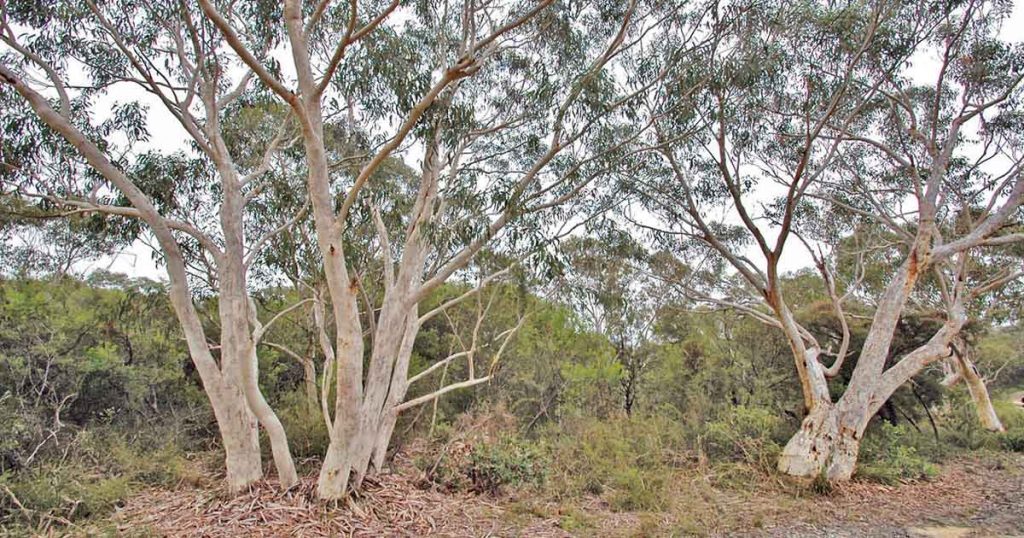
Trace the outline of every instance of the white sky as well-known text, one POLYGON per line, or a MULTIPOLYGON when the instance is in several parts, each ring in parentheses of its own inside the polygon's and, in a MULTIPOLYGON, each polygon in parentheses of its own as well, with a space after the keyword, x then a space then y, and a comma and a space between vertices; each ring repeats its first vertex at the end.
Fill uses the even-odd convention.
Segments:
MULTIPOLYGON (((112 91, 97 104, 97 111, 101 113, 104 108, 108 109, 115 101, 138 100, 149 104, 150 110, 148 118, 149 128, 152 138, 147 144, 137 144, 137 150, 152 149, 170 153, 186 147, 188 136, 183 129, 159 103, 156 98, 137 89, 123 86, 112 91)), ((77 270, 86 272, 98 269, 103 269, 124 273, 131 276, 150 278, 156 280, 167 280, 164 271, 155 263, 152 249, 138 241, 115 256, 108 257, 76 267, 77 270)), ((1014 13, 1004 25, 1002 35, 1004 39, 1015 42, 1024 41, 1024 0, 1015 0, 1014 13)), ((788 271, 796 270, 811 265, 810 256, 794 243, 781 261, 782 269, 788 271)), ((936 75, 937 57, 917 59, 911 72, 920 83, 931 82, 936 75)), ((281 61, 282 67, 287 68, 290 62, 281 61)), ((418 169, 418 163, 409 163, 414 169, 418 169)), ((405 158, 415 158, 415 151, 405 158)))

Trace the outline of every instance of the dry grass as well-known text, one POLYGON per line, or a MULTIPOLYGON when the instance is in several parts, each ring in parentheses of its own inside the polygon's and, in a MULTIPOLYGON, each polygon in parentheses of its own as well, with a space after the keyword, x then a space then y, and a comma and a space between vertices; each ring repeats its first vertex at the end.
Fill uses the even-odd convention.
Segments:
POLYGON ((532 537, 709 535, 714 536, 845 536, 864 531, 900 532, 910 526, 935 523, 964 525, 983 532, 1011 532, 1024 527, 1024 514, 1017 514, 1024 489, 1024 461, 1015 456, 1000 466, 983 459, 966 459, 947 465, 935 480, 891 486, 857 481, 838 487, 828 495, 814 495, 801 485, 768 477, 745 486, 721 487, 712 474, 689 471, 678 475, 671 492, 673 499, 668 510, 656 513, 616 512, 598 497, 588 497, 571 504, 559 503, 524 492, 500 499, 483 495, 422 489, 422 477, 404 454, 395 461, 396 472, 382 475, 366 486, 359 498, 342 506, 329 506, 315 500, 315 479, 308 478, 290 492, 279 492, 272 483, 261 484, 246 494, 231 498, 221 490, 187 485, 174 490, 151 490, 132 499, 116 518, 119 533, 133 535, 231 537, 244 536, 528 536, 532 537))

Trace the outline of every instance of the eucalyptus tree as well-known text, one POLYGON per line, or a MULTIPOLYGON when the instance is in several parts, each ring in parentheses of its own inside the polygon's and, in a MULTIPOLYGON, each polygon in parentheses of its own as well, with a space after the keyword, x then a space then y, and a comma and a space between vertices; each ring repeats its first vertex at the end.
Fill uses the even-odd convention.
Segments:
POLYGON ((976 250, 998 248, 1022 237, 1004 229, 1018 217, 1024 189, 1019 139, 1021 51, 997 40, 996 33, 1006 10, 1001 3, 969 2, 961 4, 888 2, 837 6, 814 3, 733 5, 736 34, 719 42, 705 91, 686 94, 667 87, 665 99, 650 108, 668 112, 658 126, 657 161, 639 193, 663 223, 659 235, 682 250, 711 252, 743 277, 741 287, 717 285, 699 290, 701 299, 736 308, 782 331, 791 347, 807 415, 780 457, 779 469, 790 474, 844 480, 853 476, 860 442, 869 420, 896 390, 929 364, 947 357, 966 320, 966 304, 1019 276, 1019 272, 978 280, 967 269, 976 250), (857 277, 838 283, 836 258, 825 250, 858 218, 879 221, 899 238, 899 257, 877 295, 856 297, 874 308, 874 314, 847 388, 834 400, 827 380, 837 376, 849 351, 850 332, 843 304, 858 292, 857 277), (794 238, 814 260, 842 327, 835 354, 794 318, 781 278, 780 262, 794 238), (922 274, 935 274, 941 282, 944 323, 925 343, 887 364, 895 328, 922 274), (919 84, 910 71, 916 63, 929 71, 928 82, 919 84), (682 144, 675 138, 692 130, 701 134, 682 144), (924 58, 934 52, 941 60, 932 70, 924 58), (958 216, 969 212, 966 224, 954 225, 958 216))
POLYGON ((625 230, 612 228, 599 231, 595 236, 575 237, 567 240, 563 248, 568 258, 562 278, 564 285, 560 292, 564 301, 571 305, 592 331, 606 336, 615 350, 615 359, 622 371, 620 382, 623 409, 627 415, 631 415, 637 403, 642 382, 655 355, 655 325, 668 296, 660 282, 652 283, 646 276, 650 256, 644 247, 625 230))
MULTIPOLYGON (((336 394, 329 447, 319 479, 319 496, 331 499, 345 496, 350 479, 357 488, 368 471, 381 467, 398 412, 426 399, 405 402, 409 354, 420 324, 435 311, 420 315, 417 304, 489 245, 540 236, 546 223, 534 217, 545 214, 568 220, 558 209, 596 186, 594 181, 610 169, 645 128, 630 121, 637 97, 649 91, 664 72, 649 65, 633 74, 625 69, 635 59, 629 52, 645 47, 669 18, 696 33, 700 10, 687 7, 611 2, 582 2, 562 5, 550 0, 531 2, 429 2, 334 5, 328 0, 309 5, 293 0, 269 11, 273 30, 287 37, 288 68, 277 72, 278 59, 259 47, 259 33, 240 6, 201 0, 202 8, 238 56, 290 108, 300 127, 308 170, 307 183, 333 320, 333 343, 325 330, 321 339, 324 352, 335 365, 336 394), (365 187, 383 160, 411 145, 421 154, 415 198, 396 241, 384 226, 379 226, 383 260, 383 293, 371 336, 365 343, 358 305, 358 290, 345 240, 353 208, 367 203, 365 187), (332 174, 325 157, 324 118, 344 111, 364 125, 389 125, 354 174, 332 174)), ((456 388, 488 382, 489 376, 480 376, 439 389, 431 398, 456 388)))
POLYGON ((64 218, 63 212, 34 200, 27 200, 17 194, 14 188, 9 192, 0 192, 0 276, 38 278, 74 276, 83 270, 85 264, 115 253, 124 247, 122 234, 113 233, 94 218, 79 215, 72 218, 64 218))
MULTIPOLYGON (((982 426, 992 431, 1004 431, 1004 427, 995 412, 983 374, 975 359, 977 342, 991 329, 1007 323, 1009 315, 1004 305, 1012 303, 1022 284, 1015 273, 1020 270, 1019 245, 1012 248, 972 249, 966 264, 949 271, 931 271, 921 276, 905 308, 893 342, 890 346, 889 361, 925 343, 940 325, 937 318, 950 316, 946 311, 952 303, 948 294, 958 279, 967 279, 975 283, 989 283, 987 292, 975 293, 973 299, 965 302, 966 324, 949 346, 948 353, 939 365, 944 375, 940 384, 949 388, 964 380, 982 426), (916 320, 932 320, 922 324, 916 320)), ((836 261, 838 277, 857 279, 858 288, 853 294, 856 301, 867 300, 869 308, 871 298, 881 294, 904 258, 904 240, 885 226, 873 221, 864 221, 847 212, 837 218, 846 223, 854 223, 850 235, 842 239, 841 256, 836 261)), ((962 211, 950 224, 961 231, 971 225, 972 211, 962 211)), ((950 187, 949 196, 960 196, 965 193, 956 187, 950 187)), ((913 392, 922 405, 926 405, 919 392, 912 387, 909 392, 913 392)), ((920 377, 913 384, 920 385, 920 377)), ((980 214, 973 211, 973 218, 980 214)), ((864 337, 855 337, 859 342, 864 337)))
POLYGON ((236 491, 263 477, 257 422, 267 430, 280 482, 287 487, 298 481, 282 425, 258 388, 256 346, 270 324, 261 324, 249 295, 247 277, 251 263, 276 234, 290 226, 299 216, 253 217, 248 208, 266 195, 267 173, 276 154, 291 141, 287 115, 257 114, 245 138, 225 136, 224 122, 245 117, 259 91, 249 88, 254 78, 248 73, 231 80, 221 37, 199 11, 184 3, 86 2, 41 3, 10 1, 0 4, 0 39, 4 43, 0 74, 6 107, 5 158, 16 158, 16 165, 4 168, 5 181, 15 184, 21 196, 43 200, 70 215, 102 216, 106 226, 130 237, 150 237, 162 254, 170 284, 168 291, 191 355, 216 416, 225 449, 228 485, 236 491), (198 288, 218 293, 219 345, 214 345, 192 300, 198 288), (150 133, 151 104, 173 123, 173 132, 150 133), (172 152, 140 147, 146 143, 178 149, 172 152))

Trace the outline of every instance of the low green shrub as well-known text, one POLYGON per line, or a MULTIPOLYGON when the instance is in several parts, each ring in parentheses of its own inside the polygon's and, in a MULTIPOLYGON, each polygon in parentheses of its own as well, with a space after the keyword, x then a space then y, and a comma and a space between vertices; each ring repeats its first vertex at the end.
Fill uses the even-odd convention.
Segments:
POLYGON ((1015 452, 1024 452, 1024 409, 1009 401, 1008 394, 994 395, 993 404, 997 414, 1000 418, 1006 430, 1005 433, 997 435, 1000 448, 1004 450, 1015 452))
POLYGON ((972 451, 984 449, 999 449, 999 438, 994 434, 984 429, 979 422, 974 404, 968 396, 962 392, 952 392, 947 399, 949 403, 940 417, 943 427, 942 438, 950 447, 972 451))
MULTIPOLYGON (((293 456, 300 461, 307 458, 321 458, 325 453, 330 440, 328 431, 320 408, 312 405, 306 399, 305 393, 301 390, 297 390, 284 393, 275 408, 285 430, 293 456)), ((269 443, 265 442, 260 445, 269 451, 269 443)))
POLYGON ((938 471, 936 466, 919 455, 914 447, 906 446, 897 446, 891 451, 889 456, 883 460, 876 460, 862 465, 858 470, 858 475, 867 479, 891 485, 907 480, 917 480, 930 479, 937 475, 938 471))
POLYGON ((402 450, 412 457, 413 463, 423 474, 423 484, 447 491, 471 491, 479 493, 499 494, 508 486, 533 485, 543 483, 548 463, 541 445, 516 433, 519 429, 514 417, 499 405, 491 408, 481 408, 475 412, 461 415, 455 423, 439 422, 425 435, 411 441, 402 450))
POLYGON ((424 484, 447 492, 462 491, 468 491, 471 487, 471 483, 461 467, 452 463, 447 457, 442 456, 436 460, 432 457, 421 457, 416 459, 415 464, 424 474, 424 484))
POLYGON ((602 420, 583 418, 565 422, 558 428, 552 427, 543 433, 552 461, 552 478, 548 482, 549 493, 556 498, 570 498, 585 495, 604 495, 614 510, 658 510, 665 507, 670 470, 684 460, 683 455, 690 451, 680 428, 671 420, 658 417, 637 417, 602 420))
POLYGON ((1024 430, 1019 429, 1015 430, 1009 430, 1000 437, 1000 445, 1004 450, 1016 452, 1024 452, 1024 430))
POLYGON ((171 487, 183 481, 195 484, 203 479, 202 475, 186 457, 179 440, 168 434, 165 429, 157 428, 142 435, 130 436, 122 432, 107 430, 89 430, 79 433, 79 442, 83 449, 78 455, 79 459, 91 463, 106 476, 124 477, 134 484, 171 487))
POLYGON ((773 470, 781 450, 780 441, 783 437, 784 422, 779 416, 764 408, 736 406, 723 416, 707 425, 702 436, 701 447, 710 459, 747 463, 766 471, 773 470))
POLYGON ((578 532, 588 531, 595 526, 594 519, 586 511, 574 506, 570 505, 561 509, 558 524, 559 528, 568 532, 578 532))
POLYGON ((612 509, 618 511, 656 511, 665 509, 667 505, 667 498, 666 491, 668 475, 660 470, 629 468, 621 468, 613 471, 608 477, 607 484, 608 490, 607 501, 612 509))
POLYGON ((77 464, 39 466, 15 476, 11 474, 0 475, 0 483, 9 492, 4 505, 8 518, 21 518, 23 523, 33 523, 48 518, 76 521, 98 514, 106 514, 126 499, 131 491, 131 479, 125 476, 107 477, 96 473, 93 469, 77 464), (22 506, 14 504, 15 497, 22 506))
POLYGON ((919 434, 902 425, 895 426, 887 422, 882 422, 862 443, 860 454, 860 462, 856 472, 859 477, 887 484, 894 484, 902 481, 928 479, 937 475, 938 470, 933 459, 921 454, 915 445, 919 443, 923 444, 923 434, 919 434))
POLYGON ((66 450, 61 457, 49 457, 34 461, 31 466, 0 474, 0 523, 31 527, 44 523, 58 523, 75 522, 92 517, 105 515, 124 502, 138 487, 151 486, 172 487, 182 481, 199 482, 202 476, 187 459, 177 438, 165 428, 155 427, 141 435, 132 435, 106 426, 80 432, 67 442, 66 450))
POLYGON ((538 450, 520 439, 512 437, 503 437, 498 442, 475 445, 469 454, 469 460, 466 473, 471 483, 471 489, 480 493, 499 494, 503 487, 542 483, 544 479, 544 464, 538 450))

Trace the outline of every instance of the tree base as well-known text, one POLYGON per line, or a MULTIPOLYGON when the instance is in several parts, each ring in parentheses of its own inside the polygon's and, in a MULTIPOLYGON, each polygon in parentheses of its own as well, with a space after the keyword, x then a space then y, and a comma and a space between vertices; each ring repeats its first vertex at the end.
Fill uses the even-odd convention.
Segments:
POLYGON ((821 405, 804 419, 800 429, 785 446, 778 462, 778 470, 788 475, 802 477, 812 477, 823 476, 830 481, 845 481, 851 478, 855 470, 859 446, 859 439, 856 435, 856 429, 844 426, 836 408, 830 405, 821 405))

